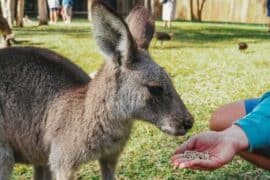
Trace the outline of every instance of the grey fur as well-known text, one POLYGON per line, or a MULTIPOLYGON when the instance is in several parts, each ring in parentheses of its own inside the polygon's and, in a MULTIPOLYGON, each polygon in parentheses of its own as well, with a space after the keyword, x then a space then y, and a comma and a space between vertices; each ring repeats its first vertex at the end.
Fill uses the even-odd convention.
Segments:
POLYGON ((174 88, 167 73, 152 60, 148 52, 138 49, 132 38, 127 26, 119 16, 104 6, 100 1, 94 0, 92 5, 93 31, 99 47, 106 60, 103 66, 92 81, 89 76, 78 67, 62 56, 45 49, 28 47, 20 48, 8 48, 0 50, 0 180, 7 180, 10 176, 14 163, 22 163, 35 165, 35 179, 50 179, 52 175, 48 171, 48 165, 58 180, 69 180, 74 178, 74 173, 81 164, 93 160, 99 160, 101 166, 103 179, 113 179, 117 159, 129 137, 134 118, 140 119, 154 124, 165 132, 174 135, 183 135, 192 125, 193 119, 174 88))

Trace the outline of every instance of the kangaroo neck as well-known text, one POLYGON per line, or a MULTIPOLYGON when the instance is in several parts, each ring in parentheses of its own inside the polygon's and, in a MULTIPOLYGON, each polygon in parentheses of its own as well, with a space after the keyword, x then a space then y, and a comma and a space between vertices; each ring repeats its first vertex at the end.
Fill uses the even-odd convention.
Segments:
POLYGON ((132 118, 131 117, 131 111, 126 108, 127 106, 123 103, 124 101, 121 96, 119 92, 121 87, 120 80, 116 78, 118 78, 117 71, 113 72, 112 70, 112 74, 107 74, 108 70, 103 67, 102 69, 97 75, 89 84, 89 86, 85 101, 88 113, 92 114, 96 117, 102 117, 103 121, 112 121, 116 120, 120 122, 121 121, 127 121, 132 118))

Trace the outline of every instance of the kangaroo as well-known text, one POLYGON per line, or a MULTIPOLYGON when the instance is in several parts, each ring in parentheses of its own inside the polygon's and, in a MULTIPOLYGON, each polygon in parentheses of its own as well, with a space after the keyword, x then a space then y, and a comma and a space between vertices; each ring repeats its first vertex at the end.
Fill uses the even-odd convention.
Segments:
POLYGON ((159 40, 161 44, 162 47, 163 45, 163 41, 169 41, 174 37, 174 33, 159 32, 155 32, 154 35, 154 36, 156 39, 156 45, 159 40))
POLYGON ((154 35, 155 29, 155 23, 154 18, 152 15, 145 7, 141 6, 135 6, 137 7, 133 8, 126 19, 126 21, 129 27, 131 33, 133 37, 136 42, 138 47, 144 49, 148 50, 152 39, 154 35))
POLYGON ((152 60, 148 52, 138 48, 132 37, 128 27, 122 18, 104 5, 101 1, 93 0, 92 7, 93 34, 101 53, 106 61, 92 81, 89 76, 77 66, 64 57, 46 49, 30 47, 13 47, 0 50, 0 180, 7 180, 11 174, 15 163, 29 164, 34 166, 34 180, 51 180, 54 174, 57 180, 69 180, 74 179, 74 175, 80 164, 99 159, 103 179, 114 179, 114 172, 117 160, 129 137, 134 119, 140 119, 153 124, 169 135, 184 135, 192 126, 194 120, 174 88, 168 74, 152 60))
POLYGON ((14 35, 13 35, 11 30, 8 24, 8 23, 4 17, 0 14, 0 32, 3 36, 3 47, 9 47, 11 46, 11 42, 9 42, 14 40, 14 35))

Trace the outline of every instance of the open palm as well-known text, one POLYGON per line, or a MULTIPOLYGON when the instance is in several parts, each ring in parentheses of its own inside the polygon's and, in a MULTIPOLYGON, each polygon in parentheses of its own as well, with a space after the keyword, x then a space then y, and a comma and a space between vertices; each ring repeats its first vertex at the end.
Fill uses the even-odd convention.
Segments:
POLYGON ((238 140, 234 138, 233 134, 229 135, 225 135, 224 133, 211 131, 205 132, 200 134, 193 137, 182 145, 180 147, 175 153, 172 159, 172 163, 175 167, 186 168, 198 169, 205 170, 211 170, 219 168, 232 160, 234 156, 240 149, 238 140), (206 160, 202 159, 187 160, 182 154, 186 151, 191 151, 204 152, 209 154, 209 159, 206 160))

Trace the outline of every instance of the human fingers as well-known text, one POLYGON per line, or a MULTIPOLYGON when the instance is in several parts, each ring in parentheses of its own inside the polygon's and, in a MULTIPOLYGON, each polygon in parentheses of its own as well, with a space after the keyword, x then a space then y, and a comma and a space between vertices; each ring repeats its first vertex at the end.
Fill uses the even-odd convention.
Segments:
POLYGON ((186 168, 197 169, 201 168, 199 169, 211 170, 216 169, 220 167, 219 165, 214 162, 216 161, 206 160, 198 159, 187 161, 183 161, 180 159, 178 159, 174 161, 174 164, 181 168, 186 168))
POLYGON ((187 150, 192 150, 194 147, 195 142, 195 138, 191 138, 185 142, 181 145, 180 146, 178 149, 177 148, 174 154, 179 154, 183 153, 187 150))
POLYGON ((179 157, 179 158, 172 160, 171 163, 175 169, 176 168, 180 166, 179 165, 182 163, 184 163, 189 160, 183 157, 179 157))
POLYGON ((176 154, 171 157, 171 160, 172 162, 178 159, 183 159, 184 161, 185 157, 184 159, 184 154, 183 153, 179 154, 181 153, 177 154, 176 154))

